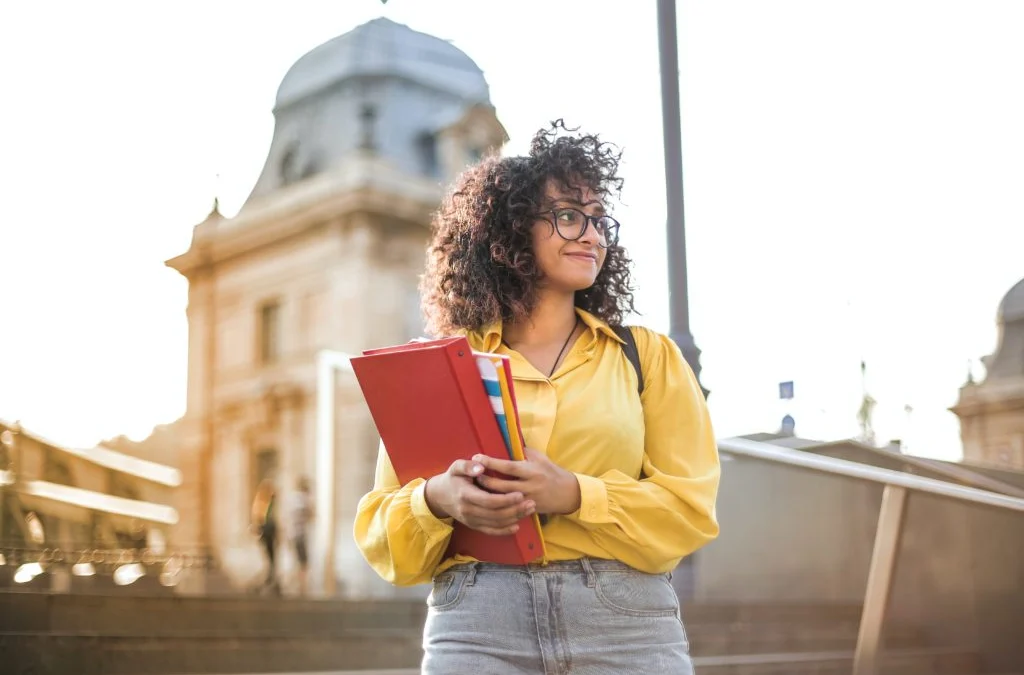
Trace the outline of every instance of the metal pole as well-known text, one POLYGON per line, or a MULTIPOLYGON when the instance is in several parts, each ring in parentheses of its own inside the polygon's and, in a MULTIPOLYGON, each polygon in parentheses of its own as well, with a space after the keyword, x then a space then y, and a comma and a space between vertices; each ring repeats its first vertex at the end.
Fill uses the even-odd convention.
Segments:
MULTIPOLYGON (((701 369, 699 360, 700 352, 690 331, 682 166, 680 98, 679 93, 679 65, 677 41, 675 0, 658 0, 659 44, 667 209, 668 276, 670 295, 670 336, 680 348, 684 357, 699 381, 701 369)), ((706 397, 710 393, 701 385, 706 397)))

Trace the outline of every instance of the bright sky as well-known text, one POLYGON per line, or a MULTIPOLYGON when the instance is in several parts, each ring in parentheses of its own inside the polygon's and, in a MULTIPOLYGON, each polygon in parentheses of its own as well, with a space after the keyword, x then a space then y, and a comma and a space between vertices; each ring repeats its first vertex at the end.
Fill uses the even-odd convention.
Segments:
MULTIPOLYGON (((692 320, 719 435, 771 430, 791 410, 801 435, 829 439, 855 435, 862 357, 867 361, 880 438, 907 437, 914 453, 950 458, 960 455, 957 419, 949 412, 970 360, 996 347, 995 311, 1002 296, 1024 273, 1024 88, 1024 3, 1013 1, 737 1, 679 2, 684 158, 692 320), (778 399, 778 381, 795 379, 797 399, 787 408, 778 399)), ((664 233, 665 212, 655 2, 521 0, 500 5, 476 0, 346 0, 275 3, 222 0, 212 2, 8 2, 0 12, 0 48, 5 94, 0 110, 0 241, 5 254, 0 267, 0 418, 16 419, 56 440, 85 445, 122 432, 138 439, 184 411, 186 367, 186 283, 162 261, 187 249, 191 232, 218 194, 225 214, 235 214, 262 169, 273 128, 271 110, 277 86, 289 66, 310 48, 380 15, 452 41, 483 67, 499 116, 512 136, 507 152, 522 152, 534 130, 561 116, 624 148, 625 200, 616 210, 637 265, 641 322, 668 331, 664 233)))

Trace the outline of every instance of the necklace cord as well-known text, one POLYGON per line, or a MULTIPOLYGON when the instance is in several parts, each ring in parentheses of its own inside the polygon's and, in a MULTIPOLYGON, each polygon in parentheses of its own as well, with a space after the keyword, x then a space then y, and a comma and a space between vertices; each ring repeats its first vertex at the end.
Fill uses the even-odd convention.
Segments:
POLYGON ((573 326, 557 356, 550 372, 549 373, 548 378, 552 377, 562 357, 563 353, 568 345, 570 340, 575 332, 579 322, 579 318, 577 316, 573 326))
MULTIPOLYGON (((555 360, 548 377, 552 377, 570 340, 578 327, 580 321, 578 316, 577 316, 572 328, 565 340, 555 360)), ((509 349, 513 349, 503 337, 500 341, 509 349)))

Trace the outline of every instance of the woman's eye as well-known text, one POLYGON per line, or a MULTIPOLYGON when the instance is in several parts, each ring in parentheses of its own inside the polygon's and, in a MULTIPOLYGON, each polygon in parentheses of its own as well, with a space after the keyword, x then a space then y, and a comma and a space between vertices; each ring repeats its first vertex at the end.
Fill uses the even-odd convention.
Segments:
POLYGON ((567 222, 572 222, 576 219, 576 215, 574 211, 570 210, 564 210, 556 212, 556 216, 560 221, 567 222))

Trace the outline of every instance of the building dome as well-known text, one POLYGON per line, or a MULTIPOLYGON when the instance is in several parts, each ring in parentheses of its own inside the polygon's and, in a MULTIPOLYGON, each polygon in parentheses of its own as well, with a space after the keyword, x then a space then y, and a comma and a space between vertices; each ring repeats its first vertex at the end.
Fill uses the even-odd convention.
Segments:
POLYGON ((998 320, 1002 323, 1009 323, 1021 320, 1024 320, 1024 279, 1020 279, 1008 292, 1004 297, 1000 304, 998 314, 998 320))
POLYGON ((1007 292, 1000 304, 997 317, 998 330, 997 347, 992 354, 982 359, 987 371, 986 380, 999 380, 1024 378, 1024 278, 1007 292))
POLYGON ((443 165, 461 152, 444 145, 443 135, 475 113, 475 130, 458 132, 475 137, 465 142, 474 148, 499 146, 505 139, 505 132, 498 122, 489 99, 489 87, 480 68, 466 54, 448 42, 380 17, 310 50, 291 67, 279 85, 274 113, 275 127, 264 168, 244 206, 244 210, 288 186, 335 169, 356 151, 369 152, 408 175, 441 181, 445 173, 443 165))
POLYGON ((488 86, 481 70, 470 57, 447 41, 414 30, 385 18, 379 18, 360 26, 313 49, 295 63, 281 81, 275 105, 280 108, 318 93, 344 80, 361 77, 398 76, 476 103, 489 102, 488 86))

